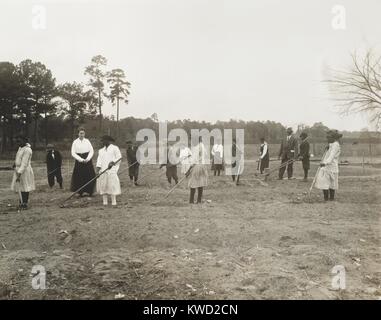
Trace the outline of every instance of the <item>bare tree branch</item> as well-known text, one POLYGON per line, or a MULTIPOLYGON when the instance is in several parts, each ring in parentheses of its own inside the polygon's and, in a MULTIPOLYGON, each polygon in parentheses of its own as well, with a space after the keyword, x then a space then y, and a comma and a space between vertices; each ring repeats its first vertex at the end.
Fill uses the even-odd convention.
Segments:
POLYGON ((352 54, 352 66, 347 70, 333 70, 333 77, 324 81, 329 84, 336 106, 341 114, 349 115, 359 113, 366 114, 369 118, 370 123, 378 126, 381 122, 381 55, 376 57, 370 49, 361 59, 356 53, 352 54))

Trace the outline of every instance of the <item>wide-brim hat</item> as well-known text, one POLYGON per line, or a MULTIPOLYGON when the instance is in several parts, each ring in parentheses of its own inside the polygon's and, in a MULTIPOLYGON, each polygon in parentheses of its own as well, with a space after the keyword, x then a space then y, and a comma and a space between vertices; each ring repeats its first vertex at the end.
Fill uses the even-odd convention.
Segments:
POLYGON ((327 131, 327 137, 330 137, 337 140, 338 139, 342 138, 343 135, 338 132, 338 130, 331 130, 327 131))
POLYGON ((306 132, 302 132, 300 135, 300 139, 301 137, 303 139, 308 137, 308 134, 306 132))
POLYGON ((106 141, 113 142, 115 141, 114 138, 110 137, 112 136, 107 135, 103 135, 101 138, 102 141, 106 141))

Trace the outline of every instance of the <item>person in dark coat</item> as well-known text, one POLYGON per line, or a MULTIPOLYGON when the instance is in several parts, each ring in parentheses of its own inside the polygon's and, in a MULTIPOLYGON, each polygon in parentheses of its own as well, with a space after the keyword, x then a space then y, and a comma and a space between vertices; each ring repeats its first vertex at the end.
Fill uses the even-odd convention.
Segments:
POLYGON ((62 166, 62 157, 59 151, 55 149, 53 145, 48 143, 47 148, 46 162, 47 166, 47 173, 48 183, 51 189, 54 185, 56 180, 62 190, 63 186, 63 181, 61 168, 62 166))
POLYGON ((300 136, 300 137, 302 141, 299 147, 300 151, 299 152, 299 158, 302 162, 302 165, 304 173, 304 177, 303 181, 308 181, 308 172, 310 168, 310 145, 308 139, 308 135, 306 132, 302 132, 300 136))
POLYGON ((129 169, 129 175, 132 186, 138 186, 138 182, 137 184, 139 173, 139 168, 140 164, 137 160, 137 155, 138 147, 137 145, 132 143, 132 141, 128 141, 126 142, 127 146, 127 150, 126 151, 129 169))
POLYGON ((261 141, 260 152, 260 173, 263 174, 263 173, 266 168, 269 168, 269 161, 270 159, 269 154, 269 150, 268 145, 264 138, 261 138, 260 141, 261 141))
POLYGON ((282 140, 280 149, 279 153, 279 157, 282 165, 289 161, 289 163, 279 168, 279 180, 282 180, 287 166, 287 171, 288 179, 293 179, 293 161, 297 160, 298 150, 298 143, 296 138, 293 134, 292 128, 287 128, 287 136, 282 140))

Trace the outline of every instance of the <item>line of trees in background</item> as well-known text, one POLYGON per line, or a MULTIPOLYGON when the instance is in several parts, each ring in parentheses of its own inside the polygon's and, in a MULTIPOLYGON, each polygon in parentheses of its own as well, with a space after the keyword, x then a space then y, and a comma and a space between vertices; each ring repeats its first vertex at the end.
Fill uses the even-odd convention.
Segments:
MULTIPOLYGON (((138 130, 144 128, 150 128, 158 134, 158 117, 156 113, 145 119, 138 119, 131 117, 119 120, 119 109, 122 103, 128 103, 129 91, 131 84, 127 81, 125 72, 121 69, 107 70, 107 59, 100 55, 92 57, 89 66, 85 67, 84 73, 88 78, 88 83, 68 82, 58 85, 51 71, 42 62, 34 62, 29 59, 23 61, 16 65, 10 62, 0 62, 0 148, 2 152, 12 148, 15 135, 22 133, 29 137, 34 148, 43 147, 49 142, 61 142, 69 144, 75 136, 76 130, 79 126, 84 126, 89 137, 97 137, 104 133, 112 135, 120 142, 127 139, 133 140, 138 130), (116 108, 116 116, 106 117, 103 114, 104 99, 108 99, 116 108)), ((365 113, 371 116, 370 121, 378 127, 381 117, 381 59, 368 52, 362 61, 357 55, 353 55, 353 67, 347 71, 335 71, 331 79, 327 81, 330 85, 341 113, 365 113)), ((279 143, 287 128, 280 123, 271 121, 245 121, 241 120, 219 121, 215 123, 194 121, 186 119, 168 122, 168 129, 182 128, 190 134, 190 129, 245 129, 245 143, 258 143, 260 137, 265 137, 269 143, 279 143)), ((371 132, 365 129, 361 132, 343 132, 347 142, 371 144, 380 143, 380 132, 371 132)), ((325 142, 325 132, 329 129, 319 121, 312 126, 299 125, 296 134, 307 130, 311 142, 325 142)))
POLYGON ((86 67, 84 72, 88 77, 88 83, 68 82, 58 85, 52 73, 42 62, 34 62, 29 59, 22 61, 17 65, 10 62, 0 62, 0 108, 1 152, 13 147, 14 136, 21 133, 28 136, 34 147, 42 142, 46 144, 50 141, 63 138, 62 134, 69 139, 73 139, 77 126, 83 124, 88 119, 98 118, 98 133, 103 131, 103 118, 102 107, 104 103, 104 98, 109 99, 117 108, 117 123, 119 119, 119 108, 121 102, 128 103, 130 83, 126 79, 125 72, 121 69, 106 70, 107 59, 99 55, 92 58, 90 65, 86 67), (58 128, 62 132, 54 134, 58 128))

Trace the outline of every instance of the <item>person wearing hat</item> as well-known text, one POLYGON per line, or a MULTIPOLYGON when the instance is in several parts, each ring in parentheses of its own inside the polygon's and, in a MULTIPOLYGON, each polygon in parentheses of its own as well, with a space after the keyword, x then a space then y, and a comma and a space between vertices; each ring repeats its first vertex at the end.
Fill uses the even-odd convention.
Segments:
POLYGON ((47 148, 47 152, 46 159, 47 169, 48 183, 51 189, 54 185, 56 180, 62 190, 63 186, 63 181, 61 168, 62 166, 62 157, 59 151, 55 149, 53 145, 48 143, 47 148))
POLYGON ((308 181, 308 172, 310 168, 310 145, 308 139, 308 135, 305 131, 300 134, 300 137, 302 141, 300 144, 299 149, 299 158, 302 162, 302 166, 304 173, 304 177, 303 181, 306 182, 308 181))
POLYGON ((16 156, 14 166, 13 164, 14 172, 11 187, 12 190, 20 193, 20 209, 25 210, 28 208, 29 196, 30 192, 35 190, 35 184, 34 173, 31 165, 32 151, 31 146, 28 142, 28 138, 24 136, 19 136, 15 138, 19 147, 16 156))
POLYGON ((324 156, 320 164, 320 169, 317 175, 315 187, 318 189, 323 190, 324 200, 326 201, 331 200, 332 202, 335 198, 335 192, 338 188, 339 164, 339 158, 341 150, 339 139, 343 136, 336 130, 329 130, 327 133, 327 140, 329 144, 327 148, 324 156))
POLYGON ((116 199, 116 195, 120 195, 121 193, 120 181, 117 173, 119 169, 120 165, 120 161, 116 162, 122 158, 122 156, 119 147, 113 144, 114 140, 113 138, 107 135, 101 136, 101 142, 104 148, 99 149, 96 167, 97 169, 97 174, 103 171, 105 171, 97 180, 97 191, 102 195, 103 199, 103 205, 108 205, 108 195, 112 196, 111 197, 112 205, 115 206, 117 205, 116 199))
POLYGON ((278 179, 282 181, 283 177, 287 166, 287 171, 288 179, 293 179, 293 162, 297 159, 298 151, 297 153, 298 145, 297 140, 293 134, 293 129, 290 127, 286 129, 287 136, 282 140, 278 157, 281 161, 281 165, 284 165, 279 168, 279 175, 278 179))
POLYGON ((127 158, 129 169, 128 168, 129 174, 129 176, 132 186, 138 186, 137 182, 138 180, 139 172, 139 168, 140 164, 137 160, 137 156, 138 146, 131 141, 129 139, 126 143, 127 147, 126 154, 127 154, 127 158))

